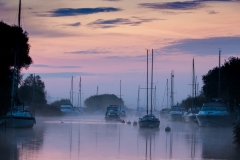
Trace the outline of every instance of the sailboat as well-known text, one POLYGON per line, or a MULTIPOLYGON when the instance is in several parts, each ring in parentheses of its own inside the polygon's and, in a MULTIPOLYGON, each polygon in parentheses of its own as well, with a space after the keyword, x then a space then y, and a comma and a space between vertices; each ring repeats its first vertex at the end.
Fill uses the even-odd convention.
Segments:
MULTIPOLYGON (((168 106, 168 78, 167 80, 166 87, 167 91, 166 96, 167 94, 167 107, 166 108, 162 108, 160 111, 160 117, 162 118, 166 118, 164 119, 168 118, 168 115, 171 110, 168 106)), ((164 95, 165 97, 165 92, 164 95)))
MULTIPOLYGON (((17 93, 17 89, 18 87, 17 82, 15 82, 16 77, 18 77, 18 71, 17 73, 18 68, 16 62, 17 64, 18 59, 16 58, 18 57, 17 54, 19 54, 19 50, 18 48, 16 53, 15 51, 14 64, 12 82, 11 102, 11 107, 7 114, 1 118, 2 124, 4 127, 11 128, 31 128, 36 124, 36 120, 34 114, 24 108, 24 104, 19 105, 17 93)), ((18 26, 20 30, 21 7, 21 0, 19 0, 19 4, 18 21, 18 26)), ((19 45, 20 41, 19 43, 18 41, 18 47, 19 45)))
POLYGON ((196 113, 196 116, 199 126, 223 126, 221 127, 231 126, 231 125, 234 121, 233 116, 231 116, 230 112, 226 103, 221 100, 220 96, 220 60, 221 50, 219 50, 219 71, 218 90, 218 98, 213 98, 212 101, 207 102, 203 103, 203 105, 201 109, 197 115, 196 113))
POLYGON ((171 121, 182 121, 182 117, 185 112, 186 112, 185 107, 178 105, 178 102, 177 105, 174 105, 174 73, 172 70, 171 77, 171 97, 170 95, 171 99, 171 109, 169 113, 168 114, 168 119, 171 121))
MULTIPOLYGON (((70 97, 70 101, 66 103, 61 105, 60 108, 61 112, 65 115, 76 115, 80 113, 79 111, 79 107, 74 107, 73 104, 73 77, 72 75, 71 82, 70 97)), ((81 77, 80 80, 81 82, 81 77)))
POLYGON ((196 95, 196 82, 195 73, 194 62, 194 58, 193 60, 193 68, 192 83, 192 105, 188 110, 188 112, 185 112, 183 116, 183 120, 186 122, 197 122, 196 115, 199 111, 200 109, 201 108, 193 105, 193 100, 196 95))
POLYGON ((122 117, 126 117, 126 114, 125 109, 126 108, 122 107, 121 102, 122 101, 121 96, 121 79, 120 81, 120 102, 118 110, 120 116, 122 117))
POLYGON ((147 111, 146 109, 147 113, 144 117, 139 118, 139 122, 138 122, 140 127, 142 128, 146 127, 144 128, 154 128, 159 127, 160 123, 159 119, 156 117, 155 116, 152 112, 152 97, 153 81, 153 49, 152 52, 152 67, 151 84, 151 104, 150 115, 148 112, 148 49, 147 52, 147 111))

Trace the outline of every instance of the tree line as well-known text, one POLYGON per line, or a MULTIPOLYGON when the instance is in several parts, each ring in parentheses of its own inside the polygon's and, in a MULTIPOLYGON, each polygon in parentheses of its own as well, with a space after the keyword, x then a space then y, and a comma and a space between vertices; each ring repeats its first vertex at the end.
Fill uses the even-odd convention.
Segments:
POLYGON ((203 86, 199 96, 195 97, 192 99, 192 97, 187 97, 186 99, 182 100, 181 105, 185 106, 188 110, 192 105, 192 101, 193 99, 193 105, 196 106, 201 106, 203 102, 209 101, 213 98, 220 98, 225 102, 228 104, 230 110, 232 111, 239 108, 240 102, 240 59, 237 57, 230 57, 226 60, 225 60, 223 65, 219 67, 213 67, 215 68, 209 70, 208 73, 202 76, 203 86), (220 72, 220 82, 219 79, 219 70, 220 72), (219 85, 219 81, 220 83, 220 88, 219 85), (217 94, 220 93, 219 95, 217 94))
POLYGON ((100 95, 95 95, 91 96, 84 101, 85 107, 86 105, 86 110, 89 112, 93 112, 99 110, 106 111, 107 107, 109 107, 109 105, 118 105, 120 107, 124 107, 124 101, 120 98, 113 94, 104 94, 100 95))

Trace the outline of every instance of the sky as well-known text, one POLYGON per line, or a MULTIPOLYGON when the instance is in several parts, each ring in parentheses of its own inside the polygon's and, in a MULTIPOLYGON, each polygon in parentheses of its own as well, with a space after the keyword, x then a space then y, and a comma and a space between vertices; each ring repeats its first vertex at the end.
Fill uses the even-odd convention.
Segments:
MULTIPOLYGON (((151 72, 151 53, 153 49, 153 85, 156 89, 156 110, 167 106, 166 88, 168 79, 168 87, 170 91, 170 80, 171 72, 174 73, 173 87, 174 91, 174 103, 179 103, 191 94, 192 74, 192 62, 194 58, 195 73, 200 92, 202 85, 202 77, 211 69, 218 66, 218 54, 221 49, 221 66, 230 56, 238 56, 240 52, 240 0, 189 0, 185 1, 169 0, 50 0, 22 0, 22 8, 21 25, 23 29, 28 32, 30 48, 30 54, 34 63, 26 70, 22 71, 25 77, 30 74, 40 75, 45 84, 49 103, 64 98, 70 98, 71 80, 73 75, 74 105, 78 105, 79 81, 81 76, 81 97, 82 101, 90 96, 98 94, 114 94, 120 97, 120 92, 127 108, 137 108, 138 88, 147 88, 147 50, 149 50, 149 73, 151 72)), ((18 6, 18 0, 0 0, 0 20, 10 25, 17 24, 18 6)), ((146 89, 140 89, 140 106, 144 107, 146 103, 146 89)), ((151 84, 151 75, 149 74, 149 88, 151 84)))

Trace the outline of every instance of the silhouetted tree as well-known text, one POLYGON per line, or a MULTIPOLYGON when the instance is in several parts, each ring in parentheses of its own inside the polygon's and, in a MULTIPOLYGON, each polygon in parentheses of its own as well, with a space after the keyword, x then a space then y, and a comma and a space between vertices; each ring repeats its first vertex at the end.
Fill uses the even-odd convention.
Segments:
POLYGON ((190 96, 187 98, 183 100, 182 101, 180 105, 180 106, 184 106, 187 110, 191 107, 197 106, 195 107, 201 107, 205 100, 205 98, 202 92, 200 95, 195 97, 192 99, 192 97, 190 96))
MULTIPOLYGON (((30 46, 28 42, 28 34, 16 25, 11 26, 1 21, 0 22, 0 57, 1 55, 0 62, 0 76, 1 74, 0 83, 0 98, 1 110, 0 114, 5 114, 10 106, 11 104, 11 88, 13 72, 14 61, 15 53, 17 58, 16 65, 18 74, 16 75, 20 75, 21 69, 24 68, 28 68, 31 63, 32 65, 32 60, 30 56, 29 55, 30 46)), ((18 84, 21 77, 17 77, 17 82, 18 84)))
POLYGON ((34 76, 33 74, 30 74, 22 83, 18 91, 19 98, 21 102, 22 102, 26 105, 32 106, 35 105, 44 105, 47 103, 46 96, 47 92, 45 90, 45 85, 43 81, 42 81, 40 76, 38 75, 34 76))
POLYGON ((120 107, 120 101, 121 103, 121 107, 125 106, 124 105, 124 101, 116 96, 117 95, 111 94, 104 94, 100 95, 95 95, 88 98, 84 101, 84 103, 88 111, 95 111, 100 109, 105 111, 108 106, 111 105, 119 105, 120 107))
MULTIPOLYGON (((226 59, 224 63, 225 64, 220 67, 220 75, 221 83, 220 92, 220 96, 219 98, 221 98, 226 102, 228 102, 232 110, 235 106, 235 105, 240 103, 240 59, 237 57, 229 57, 228 62, 226 59)), ((212 98, 218 98, 218 82, 219 81, 218 74, 219 68, 217 67, 216 67, 211 70, 209 70, 207 74, 202 76, 203 84, 203 90, 206 100, 210 100, 212 98)))

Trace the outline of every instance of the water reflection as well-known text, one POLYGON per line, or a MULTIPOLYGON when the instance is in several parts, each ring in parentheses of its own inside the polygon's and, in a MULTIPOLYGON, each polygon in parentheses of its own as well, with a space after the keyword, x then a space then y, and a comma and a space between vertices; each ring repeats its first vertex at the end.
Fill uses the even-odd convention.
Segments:
MULTIPOLYGON (((190 124, 182 122, 170 122, 161 120, 160 128, 140 128, 137 126, 119 123, 109 123, 104 121, 102 117, 94 116, 74 117, 50 118, 46 118, 38 119, 38 124, 31 129, 0 129, 0 159, 7 160, 78 160, 82 159, 95 160, 124 160, 128 159, 135 160, 173 159, 233 159, 240 159, 238 154, 239 150, 236 150, 236 146, 232 142, 232 132, 231 128, 226 129, 220 128, 201 128, 194 124, 190 124), (169 125, 171 128, 171 132, 165 132, 165 127, 169 125)), ((136 117, 130 117, 133 119, 136 117)))
POLYGON ((41 126, 41 129, 37 128, 35 129, 31 128, 25 129, 5 128, 1 128, 0 131, 0 151, 1 159, 6 160, 18 160, 16 159, 22 160, 33 159, 33 158, 38 151, 42 149, 43 145, 44 139, 43 140, 44 127, 42 127, 42 123, 39 123, 39 126, 41 126))
POLYGON ((172 133, 166 132, 166 140, 165 144, 166 142, 165 152, 166 156, 170 158, 171 160, 172 158, 172 141, 173 143, 172 138, 172 133))
POLYGON ((202 142, 202 157, 208 159, 208 158, 217 159, 240 159, 240 155, 238 154, 240 150, 235 147, 232 142, 233 142, 232 136, 233 136, 232 132, 232 128, 200 128, 199 131, 200 138, 202 142))

